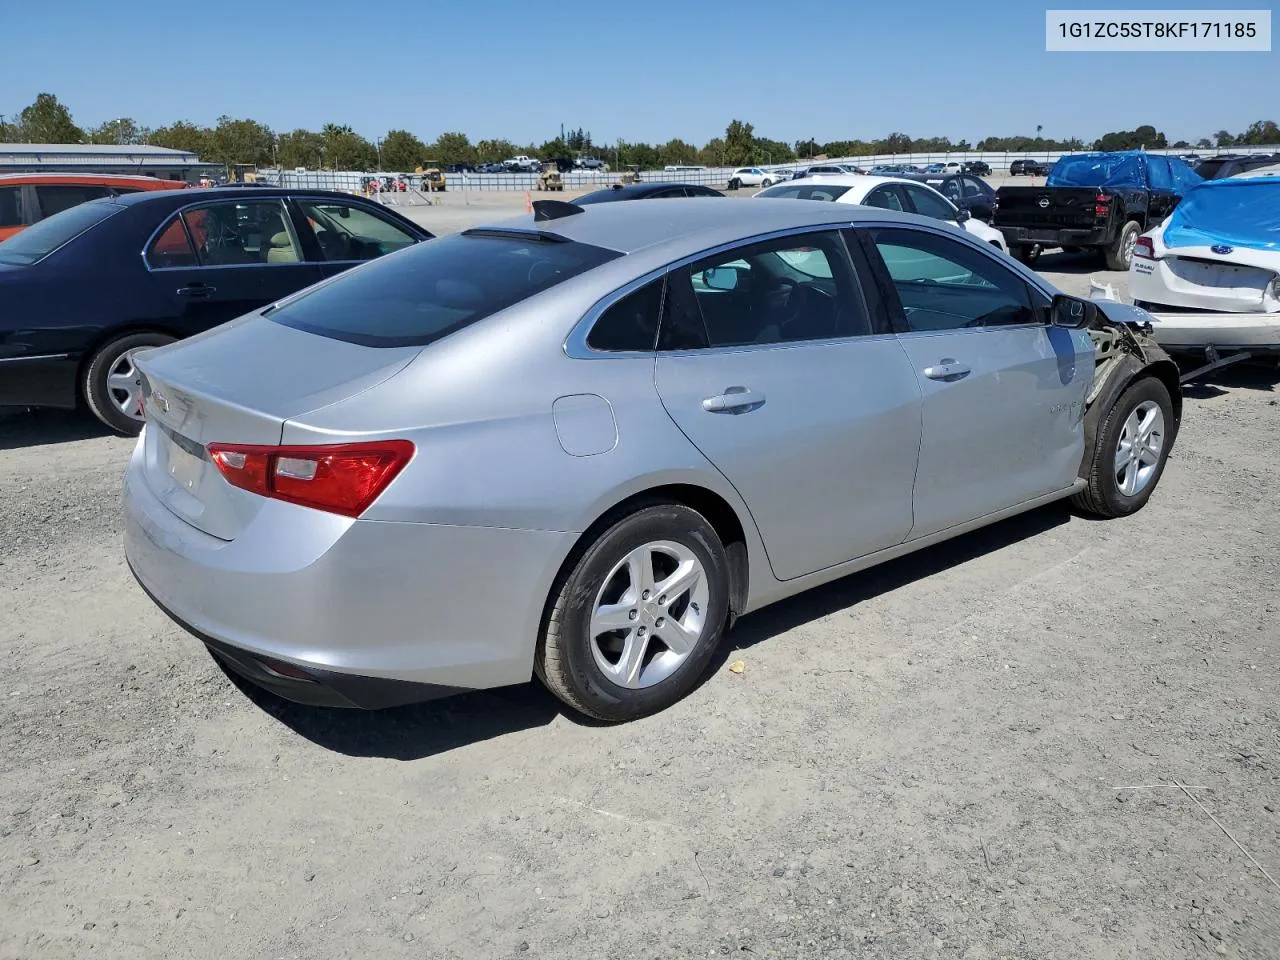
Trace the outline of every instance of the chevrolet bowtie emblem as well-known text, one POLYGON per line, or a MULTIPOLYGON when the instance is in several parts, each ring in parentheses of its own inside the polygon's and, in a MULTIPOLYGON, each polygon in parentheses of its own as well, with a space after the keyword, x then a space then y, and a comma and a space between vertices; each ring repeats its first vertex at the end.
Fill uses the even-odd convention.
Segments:
POLYGON ((151 397, 152 403, 162 412, 169 412, 169 403, 167 399, 164 395, 157 393, 153 393, 151 397))

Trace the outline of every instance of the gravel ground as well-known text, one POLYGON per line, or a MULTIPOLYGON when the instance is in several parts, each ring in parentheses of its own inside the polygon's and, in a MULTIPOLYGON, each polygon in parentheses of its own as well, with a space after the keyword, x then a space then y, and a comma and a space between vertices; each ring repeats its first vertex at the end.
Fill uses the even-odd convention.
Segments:
MULTIPOLYGON (((1053 506, 790 600, 741 621, 702 687, 667 713, 623 727, 597 727, 567 715, 535 684, 369 715, 298 707, 237 687, 133 585, 121 557, 117 496, 130 441, 105 436, 85 417, 51 412, 0 419, 0 834, 0 958, 168 957, 411 958, 563 957, 1048 958, 1280 958, 1280 885, 1280 810, 1277 554, 1280 437, 1274 372, 1237 369, 1189 394, 1183 431, 1157 495, 1138 517, 1095 523, 1053 506)), ((1067 289, 1087 287, 1092 263, 1058 254, 1040 265, 1067 289)), ((462 226, 475 212, 449 204, 421 212, 462 226)))

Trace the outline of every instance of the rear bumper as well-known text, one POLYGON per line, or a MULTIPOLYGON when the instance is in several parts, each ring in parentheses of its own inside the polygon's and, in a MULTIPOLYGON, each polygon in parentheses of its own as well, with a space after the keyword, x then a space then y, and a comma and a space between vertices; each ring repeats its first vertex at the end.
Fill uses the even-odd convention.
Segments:
POLYGON ((1273 316, 1280 322, 1280 302, 1268 296, 1266 289, 1275 275, 1261 270, 1232 271, 1232 265, 1224 263, 1220 270, 1210 266, 1203 270, 1193 279, 1181 274, 1168 259, 1152 260, 1135 257, 1129 274, 1130 296, 1134 299, 1157 305, 1153 308, 1158 311, 1161 306, 1206 311, 1213 313, 1273 316))
POLYGON ((1280 352, 1280 314, 1211 313, 1190 311, 1186 312, 1152 313, 1151 325, 1155 339, 1167 351, 1180 353, 1201 352, 1208 346, 1257 352, 1280 352))
POLYGON ((553 579, 575 536, 568 533, 346 519, 270 500, 233 542, 205 535, 167 509, 149 489, 143 470, 142 440, 130 461, 124 484, 125 555, 137 581, 156 603, 234 671, 292 700, 369 708, 423 700, 462 690, 489 688, 528 681, 545 601, 553 579))
POLYGON ((1034 227, 995 225, 1004 236, 1008 246, 1038 244, 1047 247, 1080 246, 1105 246, 1111 242, 1105 230, 1088 228, 1034 227))

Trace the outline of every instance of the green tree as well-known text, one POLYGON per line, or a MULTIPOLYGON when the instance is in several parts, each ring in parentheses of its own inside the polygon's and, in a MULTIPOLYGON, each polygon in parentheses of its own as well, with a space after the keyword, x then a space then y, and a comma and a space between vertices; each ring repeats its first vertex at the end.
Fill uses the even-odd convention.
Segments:
POLYGON ((70 112, 52 93, 40 93, 32 104, 22 110, 19 116, 19 136, 24 141, 32 143, 72 143, 83 142, 86 138, 84 131, 74 124, 70 112))
POLYGON ((418 137, 404 130, 390 130, 381 142, 381 161, 383 168, 399 172, 413 172, 427 157, 427 147, 418 137))
POLYGON ((1215 134, 1216 146, 1220 148, 1234 145, 1236 141, 1234 136, 1224 129, 1219 131, 1215 134))
POLYGON ((372 170, 377 163, 377 151, 373 144, 355 132, 347 125, 326 124, 321 133, 324 146, 324 167, 334 170, 363 171, 372 170))
POLYGON ((724 148, 725 164, 729 166, 739 166, 752 163, 754 159, 755 138, 753 125, 736 119, 731 121, 726 130, 724 138, 724 148))
POLYGON ((1167 146, 1166 136, 1150 125, 1143 125, 1131 131, 1118 131, 1105 134, 1095 142, 1094 149, 1101 151, 1132 150, 1142 148, 1163 148, 1167 146))
POLYGON ((1210 149, 1213 145, 1209 138, 1201 137, 1203 138, 1198 139, 1195 145, 1198 149, 1210 149))
POLYGON ((553 159, 559 157, 568 157, 571 152, 566 140, 558 137, 557 138, 544 142, 538 149, 536 156, 540 156, 544 159, 553 159))
POLYGON ((282 168, 304 167, 317 169, 323 166, 324 138, 321 134, 303 129, 297 129, 289 133, 281 134, 277 142, 277 161, 282 168))
POLYGON ((712 139, 699 150, 698 159, 701 164, 709 166, 734 166, 739 165, 730 162, 727 158, 725 139, 716 137, 712 139))
POLYGON ((1280 130, 1275 121, 1268 120, 1253 122, 1247 130, 1235 139, 1235 143, 1241 145, 1272 145, 1280 143, 1280 130))
POLYGON ((658 148, 658 160, 663 165, 692 165, 698 162, 698 151, 694 146, 678 138, 673 138, 658 148))
POLYGON ((789 162, 795 159, 795 154, 790 144, 765 138, 756 138, 753 147, 753 157, 755 163, 775 164, 789 162))
POLYGON ((477 152, 477 159, 481 162, 499 162, 510 158, 516 154, 517 150, 513 143, 508 140, 502 139, 497 140, 487 139, 479 141, 476 148, 477 152))
POLYGON ((474 164, 477 160, 477 150, 471 143, 466 134, 458 132, 447 132, 441 134, 436 141, 430 148, 432 159, 445 165, 457 163, 474 164))
POLYGON ((89 131, 89 142, 96 144, 138 144, 147 142, 149 132, 144 128, 138 126, 132 118, 120 118, 115 120, 107 121, 89 131))
POLYGON ((245 119, 235 119, 224 115, 219 118, 208 139, 206 159, 223 164, 253 164, 259 166, 268 166, 274 162, 275 137, 270 128, 256 121, 245 119))
POLYGON ((198 127, 186 121, 179 121, 168 126, 158 128, 150 132, 148 142, 152 145, 195 153, 203 159, 208 159, 207 154, 210 132, 207 128, 198 127))

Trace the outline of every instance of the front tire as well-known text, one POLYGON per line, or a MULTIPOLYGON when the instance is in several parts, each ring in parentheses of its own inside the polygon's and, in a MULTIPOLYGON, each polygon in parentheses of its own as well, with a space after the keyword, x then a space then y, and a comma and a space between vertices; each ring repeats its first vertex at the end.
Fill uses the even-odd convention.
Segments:
POLYGON ((1105 518, 1115 518, 1132 514, 1144 506, 1157 486, 1176 435, 1177 427, 1168 388, 1155 376, 1146 376, 1136 381, 1125 390, 1107 413, 1099 433, 1087 476, 1088 486, 1071 500, 1080 510, 1105 518))
POLYGON ((1039 258, 1041 252, 1041 248, 1039 244, 1021 244, 1014 247, 1014 254, 1018 260, 1027 265, 1034 267, 1039 258))
POLYGON ((735 178, 728 181, 728 190, 735 191, 739 189, 741 185, 741 181, 735 178))
POLYGON ((176 338, 160 333, 147 332, 126 335, 115 339, 100 347, 85 369, 82 390, 87 406, 96 417, 115 432, 124 436, 137 436, 143 427, 142 408, 141 376, 133 362, 133 356, 140 351, 172 343, 176 338))
POLYGON ((629 721, 658 712, 682 699, 694 688, 715 652, 727 622, 729 578, 724 546, 708 521, 698 512, 677 503, 653 503, 617 520, 588 547, 557 587, 534 661, 535 672, 549 690, 570 707, 590 717, 609 722, 629 721))

